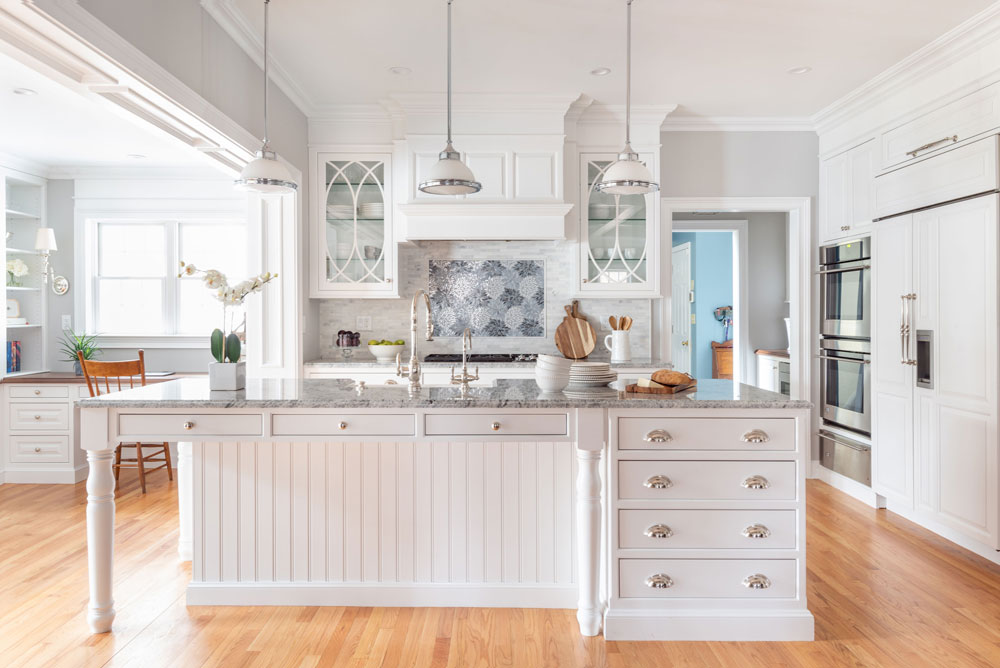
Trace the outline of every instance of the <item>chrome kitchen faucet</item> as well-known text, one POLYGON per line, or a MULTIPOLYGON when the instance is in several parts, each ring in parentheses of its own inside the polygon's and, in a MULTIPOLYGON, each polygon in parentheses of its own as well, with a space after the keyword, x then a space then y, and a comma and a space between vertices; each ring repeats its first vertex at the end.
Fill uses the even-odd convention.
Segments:
POLYGON ((421 377, 420 364, 417 354, 416 338, 417 334, 417 308, 419 296, 423 296, 426 307, 426 341, 433 341, 433 334, 434 326, 430 301, 426 292, 421 289, 415 293, 411 303, 411 353, 409 363, 405 368, 401 363, 401 353, 397 353, 396 364, 396 376, 408 378, 409 382, 409 391, 412 396, 421 389, 421 377))

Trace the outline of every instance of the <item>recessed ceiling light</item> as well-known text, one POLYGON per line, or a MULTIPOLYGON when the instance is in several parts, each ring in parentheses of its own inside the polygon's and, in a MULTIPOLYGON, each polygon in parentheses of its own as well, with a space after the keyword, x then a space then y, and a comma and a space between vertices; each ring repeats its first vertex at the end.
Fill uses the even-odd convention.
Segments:
POLYGON ((793 75, 800 75, 808 73, 813 69, 807 66, 801 66, 799 67, 795 67, 787 70, 787 73, 793 75))
POLYGON ((412 71, 410 68, 402 66, 394 66, 387 69, 392 74, 398 76, 404 76, 409 75, 412 71))
POLYGON ((591 75, 600 77, 605 76, 611 73, 611 69, 607 67, 601 67, 591 70, 590 73, 591 75))
POLYGON ((140 159, 145 159, 147 156, 143 154, 133 153, 127 155, 128 158, 133 159, 139 160, 140 159))
POLYGON ((15 88, 12 92, 17 95, 26 96, 30 96, 38 94, 35 90, 27 88, 15 88))

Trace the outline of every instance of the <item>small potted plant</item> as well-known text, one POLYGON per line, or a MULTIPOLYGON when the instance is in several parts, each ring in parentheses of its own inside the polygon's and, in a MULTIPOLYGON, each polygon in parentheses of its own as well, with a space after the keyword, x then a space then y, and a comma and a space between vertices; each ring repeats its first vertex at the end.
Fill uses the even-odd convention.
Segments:
POLYGON ((245 362, 241 361, 242 344, 229 319, 229 306, 242 305, 248 295, 262 291, 264 286, 279 275, 268 272, 247 279, 230 287, 227 277, 216 269, 199 270, 193 264, 182 262, 179 277, 188 276, 201 276, 205 287, 215 291, 215 298, 223 304, 223 329, 217 328, 212 332, 210 339, 210 347, 212 355, 216 361, 209 364, 209 385, 211 391, 232 391, 244 389, 246 381, 246 371, 245 362))
POLYGON ((77 376, 82 376, 83 373, 77 352, 82 353, 83 359, 88 360, 94 359, 102 353, 97 344, 97 335, 77 334, 70 330, 65 330, 62 338, 60 342, 60 350, 65 355, 64 360, 68 362, 71 361, 74 363, 74 371, 77 376))

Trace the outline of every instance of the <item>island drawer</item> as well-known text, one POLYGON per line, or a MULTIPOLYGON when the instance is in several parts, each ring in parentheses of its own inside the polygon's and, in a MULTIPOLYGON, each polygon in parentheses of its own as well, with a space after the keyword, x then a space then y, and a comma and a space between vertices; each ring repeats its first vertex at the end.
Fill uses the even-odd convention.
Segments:
POLYGON ((794 598, 797 591, 797 563, 795 559, 758 559, 748 560, 726 559, 623 559, 619 562, 619 582, 620 596, 624 598, 730 598, 734 599, 777 598, 794 598))
POLYGON ((295 435, 332 435, 413 436, 415 432, 416 418, 411 414, 309 414, 278 414, 272 417, 272 432, 274 436, 295 435))
POLYGON ((533 413, 493 415, 489 414, 464 412, 451 414, 429 414, 425 416, 425 434, 430 435, 566 435, 568 431, 568 415, 564 413, 552 414, 533 413))
POLYGON ((794 451, 796 447, 795 419, 769 418, 649 418, 623 417, 618 419, 618 450, 707 450, 730 451, 794 451))
POLYGON ((241 414, 199 414, 195 415, 175 414, 125 414, 119 416, 119 435, 123 437, 147 435, 166 440, 185 440, 185 436, 196 435, 243 436, 253 436, 262 435, 262 416, 241 414))
POLYGON ((9 428, 13 430, 31 430, 35 431, 50 430, 67 430, 69 426, 69 406, 65 403, 13 403, 9 403, 9 417, 10 421, 9 428))
POLYGON ((9 396, 12 400, 21 399, 65 399, 69 397, 69 387, 65 385, 20 385, 16 384, 10 386, 9 392, 9 396))
POLYGON ((65 435, 11 435, 9 439, 10 449, 10 461, 17 463, 50 462, 69 462, 69 437, 65 435))
POLYGON ((796 510, 759 510, 727 509, 723 510, 620 510, 618 527, 619 547, 623 549, 794 549, 796 545, 796 510))
POLYGON ((796 461, 651 461, 618 461, 618 495, 620 499, 693 500, 794 500, 796 496, 796 461))

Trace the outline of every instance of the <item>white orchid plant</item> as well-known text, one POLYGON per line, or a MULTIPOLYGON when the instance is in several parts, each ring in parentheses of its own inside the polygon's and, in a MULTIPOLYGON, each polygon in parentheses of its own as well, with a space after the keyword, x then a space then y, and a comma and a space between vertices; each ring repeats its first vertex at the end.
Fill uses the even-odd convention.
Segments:
POLYGON ((233 329, 231 323, 227 323, 228 307, 242 305, 248 295, 261 292, 266 284, 278 277, 277 273, 266 272, 249 278, 234 285, 230 285, 226 275, 215 269, 200 270, 195 265, 180 261, 181 271, 177 277, 192 276, 200 276, 205 287, 215 292, 215 298, 223 304, 223 327, 230 330, 228 334, 217 328, 211 333, 211 353, 218 363, 237 363, 241 355, 241 341, 233 329))
POLYGON ((20 285, 20 279, 29 273, 29 267, 20 257, 6 261, 7 283, 10 286, 15 287, 20 285))

